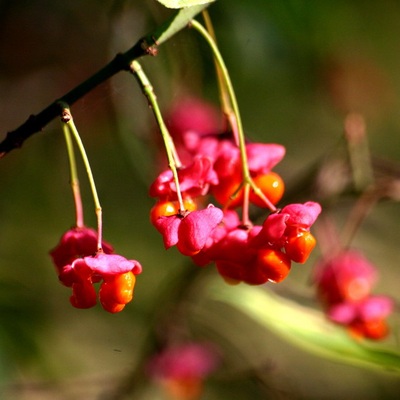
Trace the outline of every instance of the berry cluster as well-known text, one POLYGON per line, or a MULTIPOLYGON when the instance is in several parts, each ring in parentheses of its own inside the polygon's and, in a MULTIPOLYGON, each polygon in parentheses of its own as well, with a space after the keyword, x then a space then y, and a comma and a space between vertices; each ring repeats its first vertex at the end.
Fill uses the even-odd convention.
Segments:
POLYGON ((161 384, 170 398, 177 399, 187 400, 200 398, 202 393, 203 381, 216 370, 220 363, 220 356, 217 350, 212 346, 206 343, 185 343, 168 347, 164 349, 149 360, 147 371, 150 377, 161 384))
POLYGON ((317 265, 315 280, 317 285, 318 294, 326 309, 328 317, 334 322, 348 327, 349 331, 356 337, 364 337, 370 339, 382 339, 388 334, 386 319, 393 309, 393 303, 391 299, 385 296, 377 296, 370 294, 377 278, 376 268, 360 253, 354 250, 348 250, 342 252, 329 260, 324 260, 317 265))
POLYGON ((214 114, 201 103, 192 100, 181 104, 178 117, 172 113, 170 119, 170 133, 175 142, 176 153, 185 160, 178 170, 179 187, 170 168, 163 171, 156 177, 150 188, 150 195, 158 199, 150 214, 151 222, 162 235, 166 249, 176 245, 182 255, 191 256, 196 265, 203 266, 214 261, 221 276, 231 283, 243 281, 250 284, 262 284, 268 281, 279 282, 287 276, 292 262, 305 263, 317 242, 309 230, 321 211, 319 203, 289 204, 279 211, 275 206, 283 196, 284 184, 279 175, 271 170, 284 158, 285 148, 278 144, 246 143, 244 148, 248 172, 251 182, 246 182, 244 175, 243 155, 233 133, 218 133, 218 128, 210 122, 215 120, 214 114), (253 225, 248 217, 250 203, 259 207, 267 208, 272 212, 261 225, 253 225), (222 208, 207 203, 212 195, 222 208), (242 207, 241 218, 236 210, 242 207), (190 115, 196 116, 191 124, 190 115))
POLYGON ((114 313, 121 311, 132 299, 136 279, 135 276, 141 272, 142 268, 139 262, 135 260, 128 260, 122 256, 113 253, 112 246, 103 241, 102 250, 98 250, 97 244, 98 234, 92 229, 85 227, 77 227, 69 230, 62 237, 59 243, 50 253, 57 270, 60 281, 66 286, 72 288, 71 304, 77 308, 91 308, 97 303, 97 296, 93 284, 100 282, 99 299, 102 306, 105 310, 114 313))

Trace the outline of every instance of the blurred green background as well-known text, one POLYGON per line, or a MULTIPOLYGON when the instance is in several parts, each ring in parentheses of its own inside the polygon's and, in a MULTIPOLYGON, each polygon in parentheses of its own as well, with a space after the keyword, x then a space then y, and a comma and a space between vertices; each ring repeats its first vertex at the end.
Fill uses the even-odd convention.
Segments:
MULTIPOLYGON (((142 379, 135 391, 124 390, 124 379, 134 373, 148 330, 167 319, 179 336, 182 329, 197 339, 215 341, 221 348, 225 359, 218 373, 206 384, 204 399, 398 399, 400 380, 397 373, 349 365, 315 355, 290 343, 249 316, 226 304, 199 302, 203 295, 201 286, 195 286, 178 310, 164 308, 198 271, 173 249, 165 253, 160 236, 150 225, 147 214, 154 201, 146 193, 155 172, 154 124, 146 101, 133 78, 123 72, 72 106, 72 112, 89 154, 104 213, 104 237, 124 256, 142 261, 144 272, 138 279, 134 300, 121 314, 111 315, 98 308, 80 311, 69 306, 69 290, 59 284, 48 254, 62 235, 74 222, 74 209, 68 181, 68 166, 61 128, 57 120, 0 161, 0 399, 164 399, 161 389, 142 379)), ((251 139, 285 144, 288 154, 278 168, 290 190, 309 169, 332 152, 342 136, 344 117, 350 112, 360 112, 365 118, 371 154, 399 176, 400 140, 400 72, 400 2, 391 1, 219 0, 209 10, 221 49, 234 84, 246 132, 251 139)), ((0 138, 99 69, 118 52, 125 51, 172 13, 154 1, 87 0, 81 1, 36 0, 14 2, 0 1, 0 138)), ((153 83, 161 105, 165 109, 184 92, 191 92, 217 104, 218 98, 212 61, 207 48, 190 30, 183 31, 161 47, 158 57, 143 60, 143 65, 153 83)), ((379 268, 381 277, 376 291, 399 298, 399 204, 391 201, 379 204, 363 224, 354 241, 379 268)), ((318 308, 308 278, 317 254, 304 266, 294 268, 287 280, 274 289, 297 298, 299 302, 318 308)), ((86 179, 81 177, 87 225, 95 226, 95 217, 86 179)), ((338 202, 332 213, 341 226, 354 199, 350 197, 338 202)), ((396 315, 391 318, 392 333, 386 344, 397 347, 399 321, 396 315)), ((297 197, 315 198, 308 185, 297 197)), ((212 280, 214 275, 212 267, 199 273, 212 280)))

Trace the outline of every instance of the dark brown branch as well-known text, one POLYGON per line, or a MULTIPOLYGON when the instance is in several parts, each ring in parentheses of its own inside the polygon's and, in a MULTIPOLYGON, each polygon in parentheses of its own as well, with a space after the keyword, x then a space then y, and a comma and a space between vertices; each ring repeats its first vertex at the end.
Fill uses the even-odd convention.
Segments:
POLYGON ((60 115, 62 110, 60 103, 71 105, 94 89, 96 87, 121 71, 125 70, 129 70, 130 63, 141 56, 157 54, 157 46, 166 41, 186 26, 190 20, 208 6, 205 4, 180 10, 153 32, 139 40, 133 47, 124 53, 117 54, 116 57, 96 73, 70 91, 52 103, 36 115, 32 115, 20 126, 16 129, 7 133, 6 137, 0 144, 0 159, 14 149, 20 148, 27 139, 34 134, 41 131, 45 126, 60 115))
POLYGON ((142 39, 132 48, 127 52, 123 54, 119 54, 110 62, 95 74, 63 96, 56 100, 36 115, 32 115, 20 126, 16 129, 7 133, 6 137, 0 144, 0 158, 4 157, 7 153, 14 149, 21 147, 25 140, 34 134, 42 130, 48 123, 61 114, 61 108, 59 104, 61 102, 71 105, 91 91, 97 86, 104 82, 122 70, 126 70, 129 66, 129 60, 148 54, 144 45, 146 39, 142 39))

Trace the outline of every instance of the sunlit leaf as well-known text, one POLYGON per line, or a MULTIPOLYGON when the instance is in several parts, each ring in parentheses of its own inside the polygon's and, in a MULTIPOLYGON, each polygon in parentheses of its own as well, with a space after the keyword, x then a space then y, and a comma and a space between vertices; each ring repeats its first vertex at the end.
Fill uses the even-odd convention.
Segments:
POLYGON ((211 299, 235 307, 262 325, 278 334, 282 338, 287 340, 296 345, 321 356, 348 363, 374 367, 382 367, 387 369, 400 370, 400 353, 390 349, 383 348, 381 344, 376 344, 365 341, 358 341, 350 337, 343 328, 328 322, 323 313, 283 298, 263 288, 242 285, 231 287, 217 282, 210 285, 208 294, 211 299))
POLYGON ((154 31, 147 35, 148 41, 149 43, 154 42, 158 44, 162 44, 178 32, 187 26, 192 19, 198 14, 204 10, 209 4, 205 3, 186 8, 181 9, 174 15, 168 20, 154 31))
POLYGON ((168 8, 178 9, 179 8, 191 7, 193 6, 206 4, 216 1, 214 0, 155 0, 157 1, 163 5, 168 8))

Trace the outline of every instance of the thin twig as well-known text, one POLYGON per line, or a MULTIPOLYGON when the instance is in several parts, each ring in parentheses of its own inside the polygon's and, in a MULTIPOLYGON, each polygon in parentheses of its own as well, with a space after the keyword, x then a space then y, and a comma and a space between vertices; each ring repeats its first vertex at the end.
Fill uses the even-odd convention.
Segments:
POLYGON ((158 44, 159 45, 165 42, 181 30, 186 27, 189 21, 206 8, 209 4, 205 4, 181 9, 176 13, 163 24, 149 34, 140 39, 133 47, 124 53, 117 54, 114 59, 89 78, 64 95, 54 101, 48 106, 36 115, 32 115, 20 126, 16 129, 7 133, 6 137, 0 144, 0 159, 11 151, 22 146, 26 139, 34 134, 39 132, 49 123, 61 114, 61 110, 60 103, 68 103, 70 106, 90 92, 95 88, 113 76, 122 71, 128 71, 132 61, 146 55, 156 56, 158 44))

